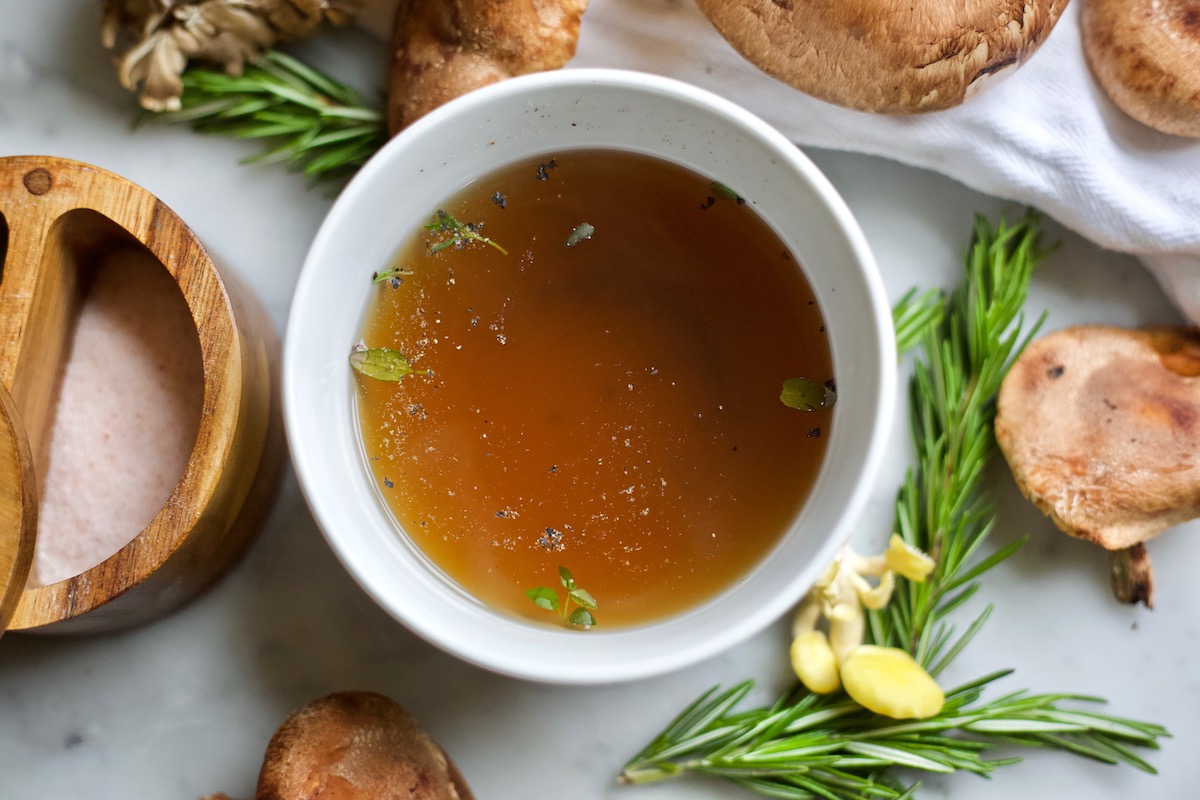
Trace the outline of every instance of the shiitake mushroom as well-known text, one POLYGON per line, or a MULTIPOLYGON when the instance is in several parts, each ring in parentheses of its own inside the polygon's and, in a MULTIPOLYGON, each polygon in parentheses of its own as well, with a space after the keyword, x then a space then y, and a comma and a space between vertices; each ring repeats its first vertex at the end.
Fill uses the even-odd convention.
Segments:
POLYGON ((472 793, 452 760, 432 741, 402 706, 381 694, 357 691, 337 693, 315 700, 290 716, 278 729, 268 745, 257 784, 256 800, 437 800, 473 800, 472 793))
POLYGON ((1153 579, 1144 543, 1166 529, 1200 515, 1200 331, 1190 328, 1127 329, 1097 324, 1066 328, 1032 343, 1010 369, 998 396, 995 435, 1021 491, 1066 534, 1096 543, 1111 553, 1111 579, 1116 596, 1126 602, 1153 605, 1153 579))
POLYGON ((1195 0, 1087 0, 1081 12, 1080 21, 1086 59, 1097 80, 1116 105, 1129 116, 1159 131, 1185 137, 1200 137, 1200 3, 1195 0))
POLYGON ((898 114, 939 110, 960 104, 1001 74, 1012 70, 1028 59, 1050 32, 1068 0, 958 0, 744 0, 696 0, 699 7, 720 32, 744 57, 772 76, 821 100, 864 111, 898 114))

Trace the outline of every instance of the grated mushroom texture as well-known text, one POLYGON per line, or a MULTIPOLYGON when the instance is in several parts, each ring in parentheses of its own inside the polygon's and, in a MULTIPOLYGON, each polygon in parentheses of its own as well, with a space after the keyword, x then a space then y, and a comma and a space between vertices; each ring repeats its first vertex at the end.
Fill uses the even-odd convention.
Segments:
POLYGON ((401 0, 396 11, 389 79, 389 127, 394 134, 433 109, 467 92, 514 76, 560 68, 574 55, 581 20, 588 0, 401 0))
POLYGON ((1107 326, 1077 326, 1051 334, 1031 344, 1013 365, 999 392, 995 434, 1020 490, 1065 533, 1095 543, 1113 553, 1111 570, 1114 592, 1123 602, 1153 604, 1153 578, 1143 543, 1168 528, 1200 515, 1200 331, 1176 327, 1139 331, 1107 326))
POLYGON ((385 696, 368 692, 341 692, 315 700, 285 720, 268 744, 257 787, 255 800, 473 800, 472 793, 456 767, 440 747, 427 736, 403 707, 385 696))
POLYGON ((1159 131, 1185 137, 1200 137, 1200 3, 1196 0, 1088 0, 1081 11, 1080 22, 1086 59, 1095 77, 1115 104, 1129 116, 1159 131))
POLYGON ((1027 60, 1050 32, 1065 7, 1067 0, 835 0, 696 0, 699 7, 727 41, 747 59, 773 77, 822 100, 863 111, 896 114, 932 111, 959 105, 989 83, 1027 60))
POLYGON ((126 39, 132 40, 117 60, 118 78, 126 89, 137 92, 141 106, 152 111, 178 111, 183 87, 180 77, 189 60, 196 59, 217 64, 230 74, 241 74, 245 64, 255 62, 261 54, 279 42, 300 39, 313 33, 322 22, 344 23, 358 6, 357 0, 101 0, 101 38, 105 48, 114 49, 126 39))

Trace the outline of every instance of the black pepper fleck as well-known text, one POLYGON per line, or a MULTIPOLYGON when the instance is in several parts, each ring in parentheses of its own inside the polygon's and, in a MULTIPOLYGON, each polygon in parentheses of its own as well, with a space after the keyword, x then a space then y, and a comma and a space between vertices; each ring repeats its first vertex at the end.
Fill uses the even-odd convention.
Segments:
POLYGON ((1061 365, 1057 365, 1047 370, 1047 375, 1052 379, 1060 378, 1065 373, 1065 368, 1061 365))
POLYGON ((565 549, 563 542, 563 536, 561 532, 551 527, 546 527, 542 535, 536 541, 537 546, 547 551, 556 552, 565 549))
POLYGON ((390 489, 394 488, 394 482, 388 478, 384 476, 383 482, 386 488, 390 489))
POLYGON ((493 194, 492 199, 493 203, 498 206, 502 209, 506 209, 506 197, 500 192, 498 191, 493 194))
POLYGON ((822 432, 820 427, 816 427, 808 430, 806 434, 808 438, 820 438, 822 432))

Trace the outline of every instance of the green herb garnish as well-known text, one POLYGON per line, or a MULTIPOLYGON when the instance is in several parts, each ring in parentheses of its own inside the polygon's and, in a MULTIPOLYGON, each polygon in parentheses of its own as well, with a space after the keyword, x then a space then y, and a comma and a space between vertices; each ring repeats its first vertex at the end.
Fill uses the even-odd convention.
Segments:
POLYGON ((578 586, 567 568, 560 565, 558 569, 560 581, 567 594, 560 603, 558 590, 548 587, 538 587, 524 591, 525 595, 538 606, 546 610, 559 613, 563 624, 587 629, 597 623, 592 613, 597 607, 597 603, 590 593, 578 586), (571 603, 579 606, 568 613, 571 603))
MULTIPOLYGON (((908 774, 968 772, 984 776, 1020 759, 989 756, 1001 747, 1032 747, 1068 752, 1106 763, 1125 763, 1153 774, 1154 770, 1133 748, 1155 749, 1168 732, 1160 726, 1067 706, 1101 701, 1072 694, 1032 694, 1021 690, 983 701, 983 689, 1011 672, 999 670, 947 692, 942 711, 929 719, 896 721, 868 712, 841 692, 818 696, 797 685, 771 706, 745 710, 736 708, 753 686, 750 680, 725 691, 714 689, 700 697, 624 767, 621 782, 642 783, 695 773, 725 778, 759 794, 775 798, 846 800, 909 800, 920 785, 901 782, 908 774)), ((906 295, 893 312, 899 344, 921 348, 911 384, 910 422, 917 461, 897 495, 895 530, 907 544, 935 556, 936 568, 923 584, 897 576, 892 602, 882 611, 869 612, 867 637, 876 645, 904 648, 934 676, 943 671, 987 621, 990 605, 958 636, 949 617, 980 589, 979 577, 1013 554, 1024 540, 1017 540, 980 559, 981 545, 996 519, 983 494, 983 468, 994 451, 994 396, 1005 373, 1033 333, 1023 334, 1022 310, 1034 264, 1045 254, 1039 244, 1038 217, 1031 212, 1013 225, 992 226, 977 218, 961 286, 948 300, 939 292, 906 295)))
POLYGON ((409 375, 422 375, 431 377, 434 373, 428 369, 420 370, 412 368, 407 357, 398 351, 387 348, 355 349, 349 356, 350 365, 360 373, 377 380, 397 382, 409 375))
POLYGON ((731 188, 725 184, 715 180, 710 183, 710 189, 714 194, 726 199, 737 201, 743 200, 739 194, 731 188))
POLYGON ((781 389, 780 400, 784 405, 794 409, 805 411, 812 411, 833 406, 836 401, 836 390, 832 382, 821 383, 807 378, 791 378, 784 381, 781 389))
POLYGON ((585 222, 575 227, 565 242, 565 247, 573 247, 585 240, 590 239, 596 230, 591 224, 585 222))
POLYGON ((426 229, 434 232, 449 234, 448 238, 444 238, 430 247, 430 253, 436 253, 451 247, 460 249, 471 243, 482 243, 490 246, 507 256, 507 250, 498 243, 489 238, 482 235, 479 231, 481 226, 474 223, 462 223, 445 210, 439 209, 435 215, 435 219, 425 225, 426 229))
POLYGON ((239 75, 197 66, 188 67, 181 76, 183 87, 180 110, 146 115, 157 120, 190 124, 196 132, 262 140, 267 149, 244 162, 283 163, 313 179, 344 178, 355 171, 388 140, 387 129, 381 112, 348 87, 280 52, 270 51, 239 75))
POLYGON ((381 283, 393 280, 397 280, 405 276, 414 274, 412 271, 401 267, 396 267, 389 270, 374 273, 372 277, 373 283, 381 283))

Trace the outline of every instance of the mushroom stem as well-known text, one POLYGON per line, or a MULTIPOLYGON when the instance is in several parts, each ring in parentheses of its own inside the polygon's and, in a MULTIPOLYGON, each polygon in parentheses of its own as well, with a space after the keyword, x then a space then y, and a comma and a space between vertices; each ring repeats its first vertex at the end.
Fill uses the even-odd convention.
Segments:
POLYGON ((1152 567, 1144 544, 1139 543, 1131 547, 1110 552, 1110 579, 1113 592, 1119 601, 1132 605, 1140 603, 1152 610, 1154 584, 1152 567))

